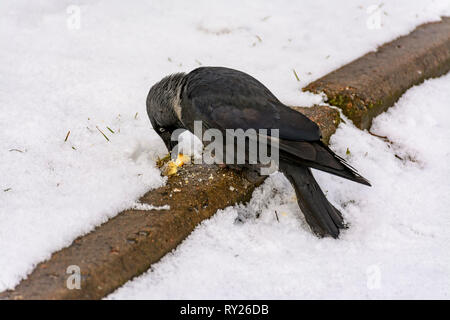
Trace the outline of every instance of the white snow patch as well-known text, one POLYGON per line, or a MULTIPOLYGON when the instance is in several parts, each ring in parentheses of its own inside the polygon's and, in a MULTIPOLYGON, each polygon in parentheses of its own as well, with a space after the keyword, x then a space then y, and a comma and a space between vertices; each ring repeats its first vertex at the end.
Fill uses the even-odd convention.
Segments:
MULTIPOLYGON (((380 44, 410 31, 418 24, 439 19, 440 15, 450 14, 448 1, 399 1, 386 3, 381 9, 381 29, 367 29, 367 7, 380 2, 355 0, 338 3, 320 0, 302 2, 208 1, 166 1, 162 2, 107 0, 1 0, 0 9, 0 156, 0 291, 13 287, 30 272, 37 263, 49 258, 52 252, 68 245, 77 237, 91 230, 124 209, 131 207, 142 194, 165 183, 155 165, 155 160, 166 152, 163 142, 150 127, 144 106, 149 87, 169 73, 191 70, 201 65, 221 65, 243 70, 260 79, 284 102, 295 105, 310 105, 320 102, 323 98, 299 90, 307 83, 375 48, 380 44), (73 28, 76 11, 67 11, 70 5, 80 8, 80 28, 73 28), (108 136, 108 142, 96 128, 108 136), (294 68, 301 81, 295 80, 294 68), (63 142, 69 130, 68 140, 63 142)), ((351 146, 354 156, 358 155, 356 146, 351 146)))
POLYGON ((450 294, 450 167, 450 128, 447 123, 450 116, 450 74, 440 79, 430 80, 420 86, 410 89, 393 108, 375 119, 372 130, 377 134, 387 136, 392 144, 358 129, 349 124, 341 124, 331 141, 331 146, 338 154, 345 155, 348 147, 350 154, 345 158, 373 183, 370 188, 317 171, 315 175, 331 202, 341 209, 350 228, 342 232, 339 240, 317 238, 312 235, 296 203, 294 191, 285 177, 279 173, 273 175, 255 192, 248 206, 236 206, 227 208, 201 224, 174 252, 167 255, 144 275, 128 283, 107 298, 112 299, 360 299, 418 299, 429 298, 448 299, 450 294), (236 217, 246 223, 235 223, 236 217))
POLYGON ((156 206, 150 204, 137 202, 134 205, 133 203, 132 209, 139 210, 143 210, 147 211, 152 210, 170 210, 170 205, 156 206))

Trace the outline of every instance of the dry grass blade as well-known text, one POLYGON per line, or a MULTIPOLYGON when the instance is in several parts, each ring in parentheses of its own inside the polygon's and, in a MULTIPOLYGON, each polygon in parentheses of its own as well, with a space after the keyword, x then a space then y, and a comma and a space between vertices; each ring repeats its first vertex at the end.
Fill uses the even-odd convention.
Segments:
POLYGON ((97 130, 101 133, 108 142, 110 141, 108 137, 97 127, 99 126, 96 126, 97 130))

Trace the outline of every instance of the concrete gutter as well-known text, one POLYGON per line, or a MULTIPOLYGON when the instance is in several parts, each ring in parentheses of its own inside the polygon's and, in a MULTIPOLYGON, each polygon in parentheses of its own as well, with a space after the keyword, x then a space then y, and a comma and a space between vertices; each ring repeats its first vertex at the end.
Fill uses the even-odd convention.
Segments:
POLYGON ((356 126, 362 129, 370 128, 372 119, 394 104, 405 91, 413 86, 422 83, 426 78, 438 77, 450 71, 450 17, 444 17, 441 22, 430 23, 419 26, 411 33, 379 47, 375 52, 371 52, 356 60, 336 70, 306 86, 303 90, 317 93, 324 92, 328 98, 328 103, 342 109, 344 114, 353 121, 356 126))
MULTIPOLYGON (((166 185, 160 188, 150 191, 140 199, 140 203, 156 206, 170 205, 170 210, 125 210, 91 232, 78 238, 68 247, 54 253, 49 260, 38 264, 34 271, 12 291, 0 293, 0 299, 101 299, 128 281, 149 269, 151 265, 159 260, 184 240, 201 221, 210 217, 218 210, 250 199, 255 188, 262 183, 263 179, 251 181, 242 174, 216 166, 186 165, 180 169, 176 175, 170 177, 166 185), (80 289, 68 289, 67 281, 73 278, 67 271, 68 266, 75 266, 79 268, 81 275, 80 289)), ((323 139, 326 143, 339 125, 339 111, 326 106, 319 106, 310 108, 294 107, 319 124, 323 133, 323 139)))

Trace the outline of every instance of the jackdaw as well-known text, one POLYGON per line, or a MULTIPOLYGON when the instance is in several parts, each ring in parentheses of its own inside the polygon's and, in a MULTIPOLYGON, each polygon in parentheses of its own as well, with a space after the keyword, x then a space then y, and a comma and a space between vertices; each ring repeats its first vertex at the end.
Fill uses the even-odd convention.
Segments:
POLYGON ((337 238, 341 229, 346 227, 342 215, 326 198, 311 172, 311 168, 320 170, 369 186, 369 182, 358 173, 340 157, 321 142, 321 133, 318 125, 299 112, 293 110, 282 103, 260 82, 244 72, 223 67, 200 67, 187 74, 181 73, 169 75, 157 83, 150 89, 147 99, 147 112, 154 130, 160 135, 169 151, 175 146, 171 139, 172 133, 178 129, 185 129, 194 132, 194 121, 202 121, 203 128, 216 128, 225 134, 226 129, 278 129, 279 170, 287 177, 295 190, 298 204, 313 232, 320 237, 328 235, 337 238))

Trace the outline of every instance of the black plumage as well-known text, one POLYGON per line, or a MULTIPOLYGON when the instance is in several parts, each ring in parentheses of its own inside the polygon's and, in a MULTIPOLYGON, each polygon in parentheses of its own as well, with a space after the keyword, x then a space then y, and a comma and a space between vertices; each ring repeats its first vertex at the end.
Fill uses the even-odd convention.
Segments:
POLYGON ((201 67, 187 74, 181 73, 166 77, 152 87, 147 98, 147 111, 153 127, 161 136, 169 150, 173 147, 170 137, 174 130, 181 128, 194 132, 194 120, 201 120, 205 129, 211 128, 218 129, 224 133, 226 129, 279 129, 279 170, 283 172, 294 187, 299 205, 314 233, 320 236, 330 235, 337 239, 339 230, 345 226, 341 213, 328 201, 312 175, 310 168, 319 169, 362 184, 370 185, 368 181, 360 175, 341 158, 320 141, 321 135, 319 127, 307 117, 283 104, 260 82, 246 73, 224 67, 201 67))

